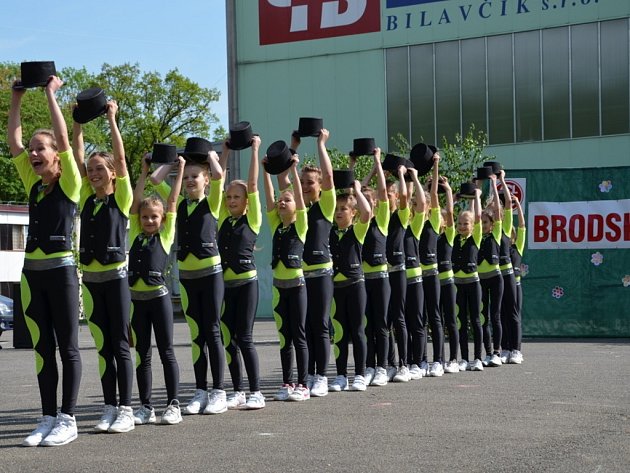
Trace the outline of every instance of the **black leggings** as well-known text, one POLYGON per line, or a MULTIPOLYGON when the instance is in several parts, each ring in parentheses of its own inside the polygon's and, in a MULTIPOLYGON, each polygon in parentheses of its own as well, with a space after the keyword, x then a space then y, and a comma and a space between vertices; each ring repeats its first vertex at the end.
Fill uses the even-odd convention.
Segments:
MULTIPOLYGON (((443 362, 444 336, 444 331, 441 318, 439 305, 440 301, 440 283, 438 275, 423 276, 424 304, 423 320, 426 326, 427 320, 430 325, 433 350, 433 361, 443 362)), ((428 331, 425 329, 425 341, 427 336, 428 331)))
POLYGON ((130 296, 128 282, 126 278, 97 283, 93 282, 83 282, 83 302, 87 320, 98 354, 99 370, 105 405, 118 406, 116 393, 118 384, 119 396, 119 404, 123 406, 130 406, 133 380, 133 366, 130 352, 129 341, 130 296))
POLYGON ((456 284, 457 292, 456 298, 458 311, 458 315, 460 322, 459 340, 460 344, 460 348, 463 360, 469 360, 468 337, 468 320, 470 319, 473 331, 474 349, 474 358, 480 360, 482 351, 482 330, 480 318, 481 288, 479 281, 463 284, 456 284))
POLYGON ((293 347, 295 346, 298 377, 297 383, 306 386, 306 381, 308 361, 308 351, 306 339, 305 328, 307 297, 305 284, 291 288, 273 288, 273 295, 274 317, 280 341, 280 353, 283 381, 284 385, 292 383, 293 373, 292 367, 293 363, 293 347))
POLYGON ((148 300, 132 300, 131 324, 134 343, 138 358, 136 362, 136 372, 139 394, 142 405, 151 406, 152 386, 152 371, 151 364, 152 354, 151 337, 152 327, 155 332, 155 339, 162 365, 167 393, 167 404, 177 398, 179 386, 179 368, 175 356, 173 345, 173 311, 170 297, 168 294, 148 300))
POLYGON ((486 354, 499 353, 501 349, 502 330, 501 315, 501 307, 504 290, 503 276, 499 274, 493 277, 485 279, 481 279, 482 297, 482 305, 481 309, 482 319, 483 341, 486 354), (490 324, 492 324, 492 336, 490 332, 490 324))
POLYGON ((306 286, 308 303, 306 317, 306 332, 309 358, 308 369, 309 374, 317 374, 325 377, 330 355, 330 337, 329 332, 330 316, 330 312, 334 288, 331 274, 318 277, 306 278, 306 286))
POLYGON ((349 286, 334 288, 334 301, 332 317, 332 322, 334 329, 334 354, 336 362, 337 375, 347 376, 348 352, 348 345, 351 339, 353 346, 353 353, 355 369, 355 375, 365 375, 367 349, 366 344, 364 319, 366 300, 365 284, 362 280, 349 286))
POLYGON ((258 280, 253 280, 237 287, 226 287, 224 295, 224 306, 221 324, 224 345, 227 353, 226 357, 235 391, 243 391, 242 384, 242 372, 239 352, 242 356, 249 382, 250 392, 260 391, 259 361, 253 338, 253 329, 258 303, 258 280))
POLYGON ((459 333, 457 325, 456 312, 456 288, 454 283, 450 281, 450 283, 442 285, 440 289, 440 301, 441 311, 444 321, 444 325, 448 331, 449 339, 449 360, 453 361, 457 360, 459 345, 459 333))
POLYGON ((390 366, 402 366, 406 364, 408 355, 407 354, 408 333, 405 318, 405 308, 407 285, 406 273, 404 269, 402 270, 389 273, 389 278, 391 289, 391 295, 388 308, 388 330, 390 331, 389 352, 388 358, 390 366), (398 351, 399 362, 396 364, 394 349, 391 338, 392 328, 394 329, 398 351))
POLYGON ((366 366, 374 368, 377 366, 386 368, 388 359, 389 341, 389 335, 387 325, 387 314, 391 290, 389 280, 386 276, 385 278, 369 279, 365 279, 365 286, 367 298, 365 313, 367 319, 365 331, 367 339, 367 351, 366 366))
POLYGON ((406 324, 408 328, 409 342, 410 349, 408 351, 408 357, 407 364, 413 364, 420 365, 423 352, 426 352, 426 347, 425 326, 422 317, 422 308, 424 305, 424 293, 422 281, 416 281, 412 279, 415 282, 408 283, 407 288, 406 297, 405 312, 406 324))
POLYGON ((504 291, 501 316, 503 325, 503 332, 502 345, 505 350, 520 350, 520 343, 522 336, 522 330, 520 316, 520 308, 521 302, 519 296, 519 292, 520 284, 517 288, 517 285, 514 273, 503 275, 504 287, 504 291))
POLYGON ((196 279, 180 279, 181 299, 184 312, 191 333, 193 366, 195 375, 196 389, 207 390, 207 370, 209 358, 213 384, 213 389, 223 389, 223 385, 225 365, 225 354, 221 334, 221 307, 223 302, 224 290, 223 276, 221 272, 196 279))
POLYGON ((42 406, 42 413, 53 417, 57 416, 57 388, 59 377, 56 356, 56 344, 58 344, 62 365, 62 397, 61 412, 70 415, 74 415, 82 372, 82 366, 78 343, 79 305, 79 284, 75 266, 66 266, 47 270, 39 271, 23 269, 21 281, 21 299, 26 323, 30 333, 35 353, 36 370, 42 406))

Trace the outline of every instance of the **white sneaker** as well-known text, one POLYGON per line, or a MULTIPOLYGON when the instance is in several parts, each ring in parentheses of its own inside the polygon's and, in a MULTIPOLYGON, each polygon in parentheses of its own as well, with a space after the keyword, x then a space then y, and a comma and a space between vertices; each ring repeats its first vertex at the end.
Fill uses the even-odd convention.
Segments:
POLYGON ((194 394, 193 398, 192 398, 184 409, 184 414, 194 415, 203 412, 206 407, 208 403, 208 391, 201 389, 197 389, 194 394))
POLYGON ((292 393, 288 395, 287 401, 291 401, 298 402, 304 401, 310 399, 310 390, 305 386, 300 384, 294 388, 292 393))
POLYGON ((371 367, 367 367, 369 368, 366 368, 364 377, 367 385, 369 386, 372 382, 375 374, 375 369, 371 367))
POLYGON ((58 413, 54 427, 41 443, 40 445, 49 447, 66 445, 76 439, 78 435, 77 427, 75 417, 64 413, 58 413))
POLYGON ((310 389, 311 396, 316 397, 323 397, 327 395, 329 390, 328 387, 328 382, 327 377, 319 375, 315 375, 313 385, 310 389))
POLYGON ((356 375, 350 388, 351 391, 365 391, 367 387, 366 384, 364 376, 360 375, 356 375))
POLYGON ((412 380, 417 380, 422 378, 422 374, 420 368, 417 364, 412 364, 410 370, 409 368, 410 378, 412 380))
POLYGON ((492 358, 492 355, 488 354, 481 362, 484 367, 485 367, 489 366, 492 358))
POLYGON ((315 375, 311 374, 308 374, 307 376, 306 383, 306 387, 310 390, 312 389, 315 379, 315 375))
POLYGON ((393 379, 394 382, 406 382, 410 381, 410 373, 409 369, 405 366, 403 365, 397 369, 397 372, 393 379))
POLYGON ((116 419, 118 414, 118 410, 115 406, 106 404, 103 409, 103 413, 98 423, 94 426, 94 431, 99 432, 108 432, 109 427, 113 424, 116 419))
POLYGON ((443 366, 441 362, 436 361, 431 364, 431 366, 429 372, 429 376, 434 377, 439 377, 443 376, 444 372, 444 370, 443 366))
POLYGON ((510 355, 510 351, 506 350, 502 350, 500 356, 502 364, 507 364, 510 355))
POLYGON ((151 407, 143 406, 134 412, 134 421, 135 425, 154 424, 156 423, 156 419, 155 410, 151 407))
POLYGON ((116 419, 110 426, 108 430, 109 433, 125 433, 135 429, 133 410, 130 406, 120 406, 118 409, 118 413, 116 419))
POLYGON ((226 392, 224 390, 216 389, 212 389, 209 393, 208 402, 203 412, 205 414, 218 414, 226 412, 228 409, 226 392))
POLYGON ((521 364, 524 360, 524 358, 522 354, 519 350, 515 350, 511 351, 509 356, 508 363, 513 364, 521 364))
POLYGON ((386 369, 386 373, 388 382, 393 381, 398 371, 398 369, 394 366, 388 366, 386 369))
POLYGON ((249 397, 245 405, 245 409, 254 410, 261 409, 265 407, 265 399, 263 395, 260 391, 250 393, 249 397))
POLYGON ((233 392, 229 394, 226 398, 227 409, 238 409, 246 404, 246 397, 245 393, 241 391, 236 391, 238 392, 233 392))
POLYGON ((342 375, 338 375, 334 380, 328 387, 329 391, 333 392, 337 392, 344 391, 348 390, 348 381, 347 377, 342 375))
POLYGON ((490 358, 489 365, 487 366, 493 367, 497 367, 502 365, 502 363, 500 355, 496 353, 493 353, 490 358))
POLYGON ((429 366, 427 361, 422 361, 420 365, 420 367, 421 373, 423 377, 427 377, 429 372, 429 366))
POLYGON ((278 390, 274 396, 274 400, 279 401, 286 401, 291 393, 293 392, 294 388, 295 387, 291 384, 283 384, 279 390, 278 390))
POLYGON ((40 445, 44 438, 46 438, 53 428, 55 426, 56 418, 52 416, 46 415, 39 419, 38 423, 36 427, 23 441, 21 445, 25 447, 34 447, 40 445))
POLYGON ((462 360, 464 359, 460 360, 458 364, 459 370, 460 372, 464 372, 468 370, 469 370, 469 364, 468 360, 462 360))
POLYGON ((161 419, 162 424, 172 425, 179 424, 182 420, 181 412, 178 400, 174 399, 169 404, 163 413, 161 419))
POLYGON ((377 367, 375 373, 374 377, 371 383, 371 385, 376 386, 384 386, 388 384, 388 375, 386 369, 382 367, 377 367))
POLYGON ((474 361, 469 364, 469 370, 472 371, 483 371, 484 368, 482 363, 480 359, 475 359, 474 361))
POLYGON ((444 372, 447 373, 458 373, 460 370, 459 365, 456 360, 451 360, 446 363, 444 367, 444 372))

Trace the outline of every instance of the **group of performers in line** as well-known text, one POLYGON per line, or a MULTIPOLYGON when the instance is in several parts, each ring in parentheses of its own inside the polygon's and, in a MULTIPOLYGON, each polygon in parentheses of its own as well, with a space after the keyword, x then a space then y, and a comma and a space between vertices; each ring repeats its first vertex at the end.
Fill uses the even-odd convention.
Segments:
MULTIPOLYGON (((25 149, 22 140, 20 105, 25 90, 13 89, 9 114, 8 139, 12 156, 29 198, 29 231, 21 283, 24 316, 33 341, 43 417, 21 445, 63 446, 77 438, 75 411, 81 375, 81 361, 78 347, 79 295, 81 285, 84 311, 97 349, 104 404, 103 414, 94 428, 98 432, 122 433, 157 420, 152 401, 152 331, 154 335, 166 382, 167 404, 160 419, 163 424, 178 424, 184 414, 220 414, 231 408, 258 410, 266 406, 260 387, 259 362, 252 334, 259 296, 254 248, 262 225, 262 211, 258 188, 261 138, 253 135, 247 179, 224 183, 231 142, 225 141, 220 157, 212 150, 203 161, 178 157, 174 164, 164 164, 151 172, 150 161, 145 158, 134 191, 127 172, 124 145, 116 123, 117 103, 107 101, 106 116, 111 131, 112 151, 85 155, 81 123, 74 122, 72 142, 55 96, 63 81, 52 75, 45 88, 53 128, 36 130, 25 149), (179 369, 173 346, 173 310, 165 278, 169 254, 177 250, 182 307, 190 332, 196 391, 184 408, 179 404, 179 369), (79 282, 73 252, 73 226, 77 205, 80 210, 79 262, 83 280, 79 282), (136 352, 135 369, 141 407, 132 410, 133 365, 130 347, 130 335, 136 352), (62 396, 60 409, 57 400, 56 344, 62 360, 62 396), (160 195, 144 196, 148 179, 160 195), (229 395, 224 380, 225 365, 232 377, 229 395), (165 178, 174 171, 175 176, 168 185, 165 178), (245 388, 241 359, 248 378, 245 388), (213 378, 209 388, 208 365, 213 378)), ((289 170, 278 175, 277 195, 269 173, 263 172, 266 214, 273 237, 273 312, 279 334, 282 384, 273 399, 299 402, 342 390, 365 391, 367 387, 495 366, 522 362, 520 265, 525 235, 523 212, 505 184, 505 172, 490 177, 488 206, 482 207, 480 190, 475 190, 467 209, 455 215, 453 194, 447 178, 439 175, 439 151, 434 154, 429 188, 423 188, 416 169, 400 165, 385 177, 379 147, 372 152, 373 169, 363 182, 353 181, 348 189, 335 189, 331 162, 326 149, 329 131, 322 128, 317 138, 319 166, 298 166, 299 137, 293 135, 289 170), (355 366, 351 381, 347 373, 350 341, 355 366), (331 345, 336 366, 335 377, 328 373, 331 345), (518 210, 519 225, 512 228, 512 203, 518 210), (473 333, 474 353, 468 353, 469 323, 473 333), (502 206, 496 182, 501 182, 505 202, 502 206), (440 206, 438 187, 444 190, 445 207, 440 206), (432 344, 432 363, 427 352, 429 330, 432 344), (297 378, 293 377, 293 351, 297 367, 297 378), (448 336, 449 352, 445 354, 445 332, 448 336)))

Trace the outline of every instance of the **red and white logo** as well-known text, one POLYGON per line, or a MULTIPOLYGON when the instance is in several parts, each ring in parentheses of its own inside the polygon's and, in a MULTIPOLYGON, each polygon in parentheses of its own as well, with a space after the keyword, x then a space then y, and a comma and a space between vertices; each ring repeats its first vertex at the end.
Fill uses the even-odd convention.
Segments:
POLYGON ((380 0, 259 0, 259 18, 260 44, 264 45, 342 36, 367 33, 380 31, 380 0))
MULTIPOLYGON (((511 193, 514 197, 518 198, 519 201, 524 207, 526 183, 526 178, 512 178, 510 179, 506 179, 506 184, 509 189, 511 193)), ((499 182, 497 182, 497 188, 500 193, 503 185, 499 182)), ((516 206, 517 205, 513 204, 512 209, 516 212, 516 206)))

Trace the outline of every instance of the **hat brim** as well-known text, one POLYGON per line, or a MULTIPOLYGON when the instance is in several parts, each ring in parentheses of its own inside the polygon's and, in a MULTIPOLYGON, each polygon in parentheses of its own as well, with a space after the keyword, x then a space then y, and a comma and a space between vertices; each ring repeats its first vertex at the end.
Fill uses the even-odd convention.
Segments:
POLYGON ((178 154, 189 160, 194 162, 201 163, 207 162, 208 155, 207 153, 191 152, 182 152, 178 154))
POLYGON ((271 175, 278 175, 284 172, 290 168, 293 161, 289 159, 285 162, 278 162, 274 160, 273 162, 266 162, 263 166, 266 172, 271 175))
POLYGON ((73 112, 73 117, 74 121, 80 124, 84 124, 89 122, 93 120, 106 113, 107 109, 107 104, 102 109, 95 111, 91 113, 82 112, 79 108, 75 108, 73 112))
POLYGON ((48 84, 49 80, 47 79, 48 80, 31 83, 19 81, 18 84, 11 86, 15 90, 22 90, 32 88, 44 87, 48 84))
POLYGON ((303 138, 301 137, 318 137, 321 133, 321 129, 317 131, 312 133, 309 133, 301 132, 298 130, 294 130, 292 134, 292 136, 303 138))
POLYGON ((251 140, 247 143, 234 145, 228 140, 227 145, 230 150, 239 151, 251 147, 252 145, 253 140, 251 140))

